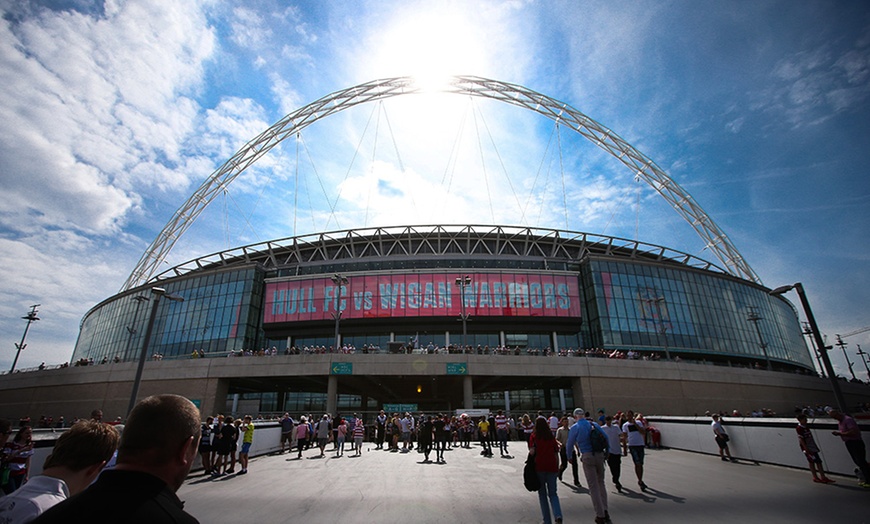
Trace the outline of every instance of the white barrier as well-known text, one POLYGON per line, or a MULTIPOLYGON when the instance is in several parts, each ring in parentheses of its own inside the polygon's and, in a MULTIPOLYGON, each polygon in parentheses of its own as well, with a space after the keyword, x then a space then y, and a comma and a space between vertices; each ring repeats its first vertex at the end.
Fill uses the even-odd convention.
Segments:
MULTIPOLYGON (((742 459, 809 470, 808 464, 799 446, 796 430, 797 422, 795 418, 746 418, 724 417, 720 420, 730 437, 729 447, 733 457, 742 459)), ((648 421, 662 433, 662 446, 677 449, 718 455, 718 447, 715 441, 711 426, 712 419, 708 417, 685 417, 647 416, 648 421)), ((809 419, 808 424, 820 449, 825 470, 852 477, 855 467, 842 440, 830 433, 838 428, 834 419, 809 419)), ((865 446, 870 450, 870 424, 865 420, 858 420, 865 446)))

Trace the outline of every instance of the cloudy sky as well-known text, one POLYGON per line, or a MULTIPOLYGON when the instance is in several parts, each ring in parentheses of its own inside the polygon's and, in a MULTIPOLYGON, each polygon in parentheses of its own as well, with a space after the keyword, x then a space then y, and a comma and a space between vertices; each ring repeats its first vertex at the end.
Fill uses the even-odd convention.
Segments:
MULTIPOLYGON (((690 193, 726 233, 768 287, 803 282, 822 330, 829 338, 868 326, 870 191, 870 7, 862 1, 485 2, 298 2, 0 0, 0 297, 0 369, 10 367, 31 304, 40 304, 40 320, 31 329, 18 368, 69 360, 85 312, 119 290, 149 244, 188 196, 242 145, 288 113, 330 93, 381 77, 412 76, 428 82, 453 74, 474 75, 519 84, 563 101, 615 132, 653 160, 690 193)), ((178 242, 162 268, 230 247, 324 230, 405 224, 460 223, 534 225, 620 236, 675 248, 717 263, 698 236, 654 191, 593 144, 533 113, 495 102, 454 95, 424 94, 357 106, 312 125, 274 149, 220 194, 178 242)), ((870 332, 846 338, 853 359, 858 344, 870 351, 870 332)), ((847 374, 841 350, 832 355, 839 372, 847 374)), ((866 379, 863 364, 856 360, 855 373, 866 379)))

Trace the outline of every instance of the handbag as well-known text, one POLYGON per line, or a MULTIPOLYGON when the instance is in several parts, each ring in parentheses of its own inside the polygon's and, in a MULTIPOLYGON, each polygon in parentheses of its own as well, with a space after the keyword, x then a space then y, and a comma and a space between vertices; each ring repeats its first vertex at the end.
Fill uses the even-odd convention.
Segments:
POLYGON ((537 475, 534 456, 530 455, 527 458, 523 471, 523 479, 525 488, 529 491, 538 491, 540 488, 540 481, 537 475))
POLYGON ((720 437, 722 440, 722 441, 726 443, 730 441, 730 438, 727 433, 723 433, 720 437))

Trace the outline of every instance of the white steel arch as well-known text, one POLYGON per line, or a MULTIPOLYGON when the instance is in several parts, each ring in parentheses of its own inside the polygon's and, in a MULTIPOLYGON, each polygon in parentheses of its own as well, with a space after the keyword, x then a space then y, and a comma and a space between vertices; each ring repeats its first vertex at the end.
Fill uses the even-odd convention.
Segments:
MULTIPOLYGON (((567 104, 519 85, 472 76, 455 76, 447 81, 441 91, 491 99, 531 110, 572 129, 612 155, 661 195, 694 229, 731 274, 760 284, 759 278, 728 238, 687 192, 650 159, 609 129, 567 104)), ((176 212, 144 253, 120 291, 124 291, 146 283, 158 272, 159 265, 166 257, 176 242, 211 201, 240 174, 280 142, 320 119, 357 105, 398 96, 423 92, 424 88, 411 77, 398 77, 372 81, 329 94, 287 115, 247 143, 207 178, 176 212)))

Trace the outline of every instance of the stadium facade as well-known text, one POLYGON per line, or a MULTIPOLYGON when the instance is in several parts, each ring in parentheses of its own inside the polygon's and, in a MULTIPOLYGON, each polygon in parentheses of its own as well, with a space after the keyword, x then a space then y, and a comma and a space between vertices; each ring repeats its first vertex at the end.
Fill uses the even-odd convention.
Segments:
MULTIPOLYGON (((499 226, 435 226, 343 230, 267 242, 217 253, 179 265, 157 276, 152 283, 110 297, 85 314, 73 358, 97 362, 138 360, 151 310, 142 299, 156 285, 185 301, 161 301, 155 315, 148 352, 167 360, 186 359, 199 349, 208 357, 222 357, 244 350, 274 349, 281 360, 303 359, 308 353, 324 353, 345 359, 402 351, 410 359, 432 354, 489 356, 493 359, 529 358, 604 358, 614 352, 631 353, 641 360, 670 359, 715 365, 815 374, 793 305, 758 284, 731 275, 716 265, 668 248, 622 239, 568 231, 499 226)), ((266 384, 239 377, 226 387, 229 397, 259 401, 258 411, 298 410, 329 403, 322 385, 292 379, 273 392, 266 384)), ((474 388, 472 408, 498 405, 506 394, 528 409, 557 408, 573 395, 570 387, 548 392, 519 382, 492 381, 491 386, 474 388)), ((421 405, 421 399, 395 394, 388 385, 361 398, 356 392, 333 399, 339 409, 364 409, 399 403, 421 405)), ((449 407, 435 398, 422 403, 428 409, 445 409, 449 407)))

